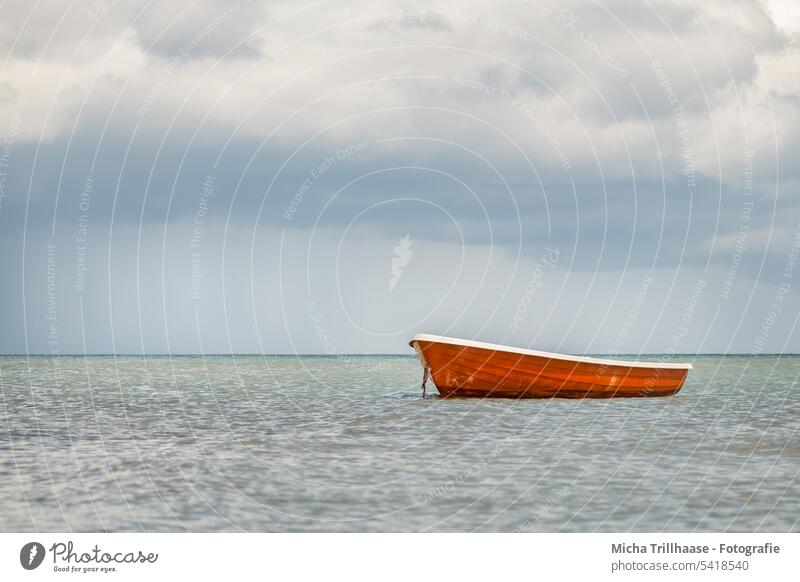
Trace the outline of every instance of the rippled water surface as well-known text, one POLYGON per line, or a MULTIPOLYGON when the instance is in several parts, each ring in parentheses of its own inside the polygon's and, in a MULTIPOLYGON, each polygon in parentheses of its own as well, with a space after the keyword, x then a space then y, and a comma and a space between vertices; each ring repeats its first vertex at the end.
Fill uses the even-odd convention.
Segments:
POLYGON ((420 367, 415 359, 391 356, 335 357, 101 357, 0 357, 0 530, 225 531, 577 531, 732 530, 797 531, 800 527, 800 394, 797 383, 800 357, 697 357, 684 390, 672 398, 597 400, 486 400, 419 398, 420 367))

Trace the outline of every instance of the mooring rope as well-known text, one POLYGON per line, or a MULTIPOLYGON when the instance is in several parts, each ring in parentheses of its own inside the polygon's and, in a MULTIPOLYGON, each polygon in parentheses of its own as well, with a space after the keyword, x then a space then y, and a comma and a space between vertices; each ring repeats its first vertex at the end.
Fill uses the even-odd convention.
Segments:
POLYGON ((423 376, 421 388, 422 388, 422 398, 426 398, 426 384, 429 377, 429 367, 426 363, 423 366, 423 376))

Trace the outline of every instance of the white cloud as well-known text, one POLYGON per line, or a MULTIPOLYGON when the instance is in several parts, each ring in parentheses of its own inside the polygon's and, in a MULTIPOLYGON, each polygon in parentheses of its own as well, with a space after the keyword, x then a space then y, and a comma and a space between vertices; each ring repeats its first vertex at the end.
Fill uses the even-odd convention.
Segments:
MULTIPOLYGON (((553 171, 562 166, 547 129, 558 128, 558 140, 578 172, 595 166, 595 150, 605 152, 604 173, 609 177, 630 175, 629 157, 652 157, 657 139, 669 177, 682 173, 681 135, 669 97, 654 73, 653 62, 658 60, 692 135, 694 163, 700 172, 723 179, 735 170, 746 131, 754 148, 768 147, 777 138, 770 130, 770 115, 798 130, 797 103, 779 104, 780 111, 769 111, 769 93, 789 96, 797 89, 796 53, 777 49, 775 33, 755 4, 738 3, 732 12, 724 2, 698 5, 694 22, 680 22, 696 8, 662 2, 651 10, 626 11, 626 5, 611 3, 611 16, 582 4, 572 6, 568 23, 553 4, 546 11, 517 3, 429 3, 399 7, 392 3, 339 3, 303 9, 289 2, 272 2, 266 10, 246 4, 232 12, 226 3, 208 2, 144 8, 138 3, 111 4, 93 20, 76 8, 66 13, 67 20, 59 25, 59 4, 33 14, 25 26, 25 10, 6 21, 5 45, 12 42, 11 26, 22 28, 3 74, 3 118, 22 87, 30 94, 21 139, 52 141, 69 133, 78 114, 103 125, 113 105, 118 116, 108 130, 127 135, 140 120, 143 134, 157 134, 174 121, 180 131, 193 131, 201 121, 214 128, 215 137, 237 134, 262 139, 284 123, 276 138, 297 143, 323 128, 329 140, 351 139, 357 133, 372 139, 425 131, 432 123, 409 109, 401 116, 368 112, 405 107, 448 107, 490 123, 517 140, 553 171), (503 91, 535 113, 539 126, 516 105, 509 106, 503 98, 453 84, 454 77, 503 91), (219 59, 239 43, 261 50, 219 59), (608 59, 618 62, 630 76, 620 76, 608 59), (551 88, 547 89, 532 80, 540 76, 551 88), (718 158, 734 166, 719 168, 718 158)), ((509 147, 500 133, 487 143, 479 121, 443 114, 436 125, 462 143, 509 147)), ((770 5, 770 13, 784 29, 792 19, 789 3, 770 5)), ((638 174, 658 172, 658 165, 643 160, 638 174)))
POLYGON ((790 35, 794 35, 800 32, 800 5, 792 0, 767 0, 764 3, 768 12, 779 29, 790 35))

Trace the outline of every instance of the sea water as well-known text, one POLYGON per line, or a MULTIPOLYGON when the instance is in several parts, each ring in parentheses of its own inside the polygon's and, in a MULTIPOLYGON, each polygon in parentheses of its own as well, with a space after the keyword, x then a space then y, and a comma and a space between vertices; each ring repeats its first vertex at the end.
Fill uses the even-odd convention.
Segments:
POLYGON ((421 368, 414 357, 384 356, 299 357, 291 356, 123 356, 0 357, 0 531, 779 531, 800 530, 800 357, 687 357, 695 364, 682 391, 673 397, 599 400, 500 400, 420 398, 421 368))

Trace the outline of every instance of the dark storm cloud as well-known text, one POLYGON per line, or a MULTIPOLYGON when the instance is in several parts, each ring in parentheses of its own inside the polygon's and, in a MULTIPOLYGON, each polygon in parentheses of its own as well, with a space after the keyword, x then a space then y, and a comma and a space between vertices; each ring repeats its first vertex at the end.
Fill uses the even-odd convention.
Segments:
MULTIPOLYGON (((2 219, 10 229, 24 221, 27 187, 31 188, 27 223, 72 232, 81 213, 82 194, 91 180, 91 223, 134 227, 192 219, 203 201, 203 185, 211 175, 214 185, 213 201, 207 201, 207 218, 251 230, 260 227, 305 231, 312 227, 340 231, 349 225, 357 231, 380 232, 384 225, 394 223, 420 229, 417 236, 435 241, 481 245, 528 249, 545 242, 574 250, 576 269, 669 266, 724 261, 728 254, 717 249, 712 257, 714 237, 735 236, 741 225, 744 199, 742 190, 701 176, 690 194, 684 180, 602 180, 588 173, 566 182, 544 174, 542 184, 512 159, 495 159, 500 176, 465 152, 433 152, 409 166, 405 154, 374 143, 346 158, 346 149, 313 148, 296 157, 278 173, 285 159, 281 151, 262 148, 246 170, 247 162, 259 148, 256 142, 234 146, 214 167, 218 153, 215 149, 165 147, 156 159, 151 144, 144 143, 127 150, 126 144, 109 142, 99 152, 94 171, 89 170, 96 151, 91 142, 73 142, 66 165, 64 143, 39 147, 36 171, 32 172, 34 146, 17 147, 15 170, 8 187, 18 194, 6 199, 2 219)), ((770 193, 759 190, 753 193, 754 210, 747 217, 751 229, 768 228, 775 215, 770 193)), ((788 198, 776 223, 787 226, 789 213, 796 210, 795 198, 788 198)))

